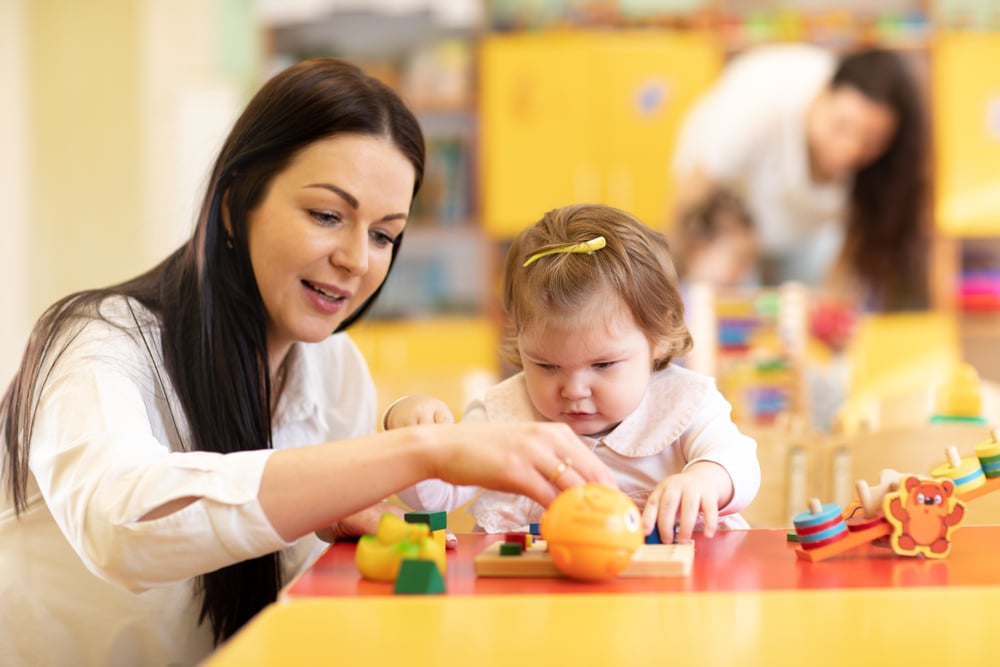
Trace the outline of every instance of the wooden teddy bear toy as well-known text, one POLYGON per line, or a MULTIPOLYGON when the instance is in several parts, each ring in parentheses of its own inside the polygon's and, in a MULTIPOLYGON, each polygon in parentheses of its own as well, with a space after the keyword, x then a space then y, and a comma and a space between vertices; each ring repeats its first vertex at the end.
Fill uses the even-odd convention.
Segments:
POLYGON ((891 537, 892 549, 900 554, 915 555, 919 552, 931 557, 945 557, 950 549, 950 533, 964 518, 964 505, 955 496, 955 484, 949 479, 929 480, 907 475, 901 482, 899 492, 886 495, 885 515, 895 529, 891 537))

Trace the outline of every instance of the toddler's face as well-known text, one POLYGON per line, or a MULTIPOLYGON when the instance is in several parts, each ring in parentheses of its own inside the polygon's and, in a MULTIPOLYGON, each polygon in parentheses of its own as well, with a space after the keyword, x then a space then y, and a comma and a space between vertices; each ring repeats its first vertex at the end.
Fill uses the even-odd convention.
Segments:
POLYGON ((536 409, 548 420, 566 423, 579 435, 603 434, 616 426, 638 406, 649 384, 654 360, 664 354, 666 345, 654 348, 616 295, 597 299, 587 314, 576 314, 568 322, 554 316, 545 321, 536 321, 517 337, 529 396, 536 409))
POLYGON ((713 239, 692 247, 689 252, 686 282, 694 282, 720 286, 737 286, 746 282, 755 267, 758 254, 758 245, 756 235, 752 229, 734 223, 727 226, 713 239))

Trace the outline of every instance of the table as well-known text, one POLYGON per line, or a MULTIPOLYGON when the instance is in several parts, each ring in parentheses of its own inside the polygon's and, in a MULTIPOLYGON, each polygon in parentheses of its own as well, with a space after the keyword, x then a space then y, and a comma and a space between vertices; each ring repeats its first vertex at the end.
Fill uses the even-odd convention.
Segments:
MULTIPOLYGON (((502 535, 464 534, 459 536, 458 548, 449 554, 445 579, 448 595, 718 591, 739 591, 914 586, 1000 585, 1000 526, 967 526, 954 531, 951 553, 947 559, 939 560, 898 557, 887 548, 864 545, 835 558, 817 563, 800 562, 794 554, 794 544, 786 542, 786 530, 721 531, 711 540, 695 534, 695 558, 691 576, 653 579, 620 578, 600 583, 553 579, 476 578, 473 560, 489 543, 502 539, 502 535)), ((284 591, 284 599, 310 597, 392 595, 392 584, 362 580, 354 564, 354 544, 334 544, 314 565, 284 591)))
POLYGON ((282 600, 265 610, 205 663, 206 667, 353 664, 422 666, 456 662, 482 667, 516 664, 595 665, 802 666, 895 664, 1000 665, 1000 642, 994 617, 1000 612, 1000 568, 995 554, 1000 543, 1000 526, 968 526, 955 531, 951 555, 945 560, 902 558, 874 546, 860 547, 842 556, 815 564, 797 559, 783 532, 758 530, 722 533, 712 540, 697 539, 694 567, 690 578, 619 580, 597 584, 559 580, 484 579, 473 576, 472 559, 495 536, 459 535, 459 549, 449 556, 446 596, 393 596, 390 585, 361 581, 354 569, 352 545, 335 545, 282 594, 282 600))

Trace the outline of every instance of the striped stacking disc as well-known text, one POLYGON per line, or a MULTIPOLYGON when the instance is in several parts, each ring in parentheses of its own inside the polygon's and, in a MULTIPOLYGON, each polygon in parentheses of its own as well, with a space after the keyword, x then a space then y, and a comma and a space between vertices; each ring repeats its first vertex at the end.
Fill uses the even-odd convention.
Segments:
POLYGON ((847 536, 848 530, 843 518, 841 506, 836 503, 823 504, 820 512, 816 513, 807 510, 796 515, 792 520, 801 545, 803 549, 817 548, 841 539, 847 536))
POLYGON ((863 513, 859 513, 859 514, 846 520, 846 525, 850 531, 859 531, 867 529, 885 521, 884 517, 879 511, 875 516, 868 518, 864 517, 863 513))
POLYGON ((991 439, 976 446, 975 453, 987 478, 1000 477, 1000 444, 991 439))
POLYGON ((981 460, 985 458, 996 459, 1000 459, 1000 443, 994 441, 991 439, 981 443, 976 446, 974 451, 976 456, 981 460))
POLYGON ((985 475, 978 458, 972 457, 961 458, 961 466, 953 467, 950 463, 946 462, 932 468, 931 476, 935 478, 944 478, 951 479, 955 484, 957 494, 976 488, 985 484, 985 475))

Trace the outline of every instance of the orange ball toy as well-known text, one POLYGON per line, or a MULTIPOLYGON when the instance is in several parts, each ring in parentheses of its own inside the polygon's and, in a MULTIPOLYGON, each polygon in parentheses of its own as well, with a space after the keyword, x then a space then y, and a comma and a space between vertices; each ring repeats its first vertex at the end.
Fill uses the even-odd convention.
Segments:
POLYGON ((633 501, 621 491, 600 484, 590 483, 565 490, 552 503, 540 519, 540 535, 546 540, 552 561, 559 570, 571 578, 596 581, 614 578, 628 566, 634 554, 644 542, 639 511, 633 501))

